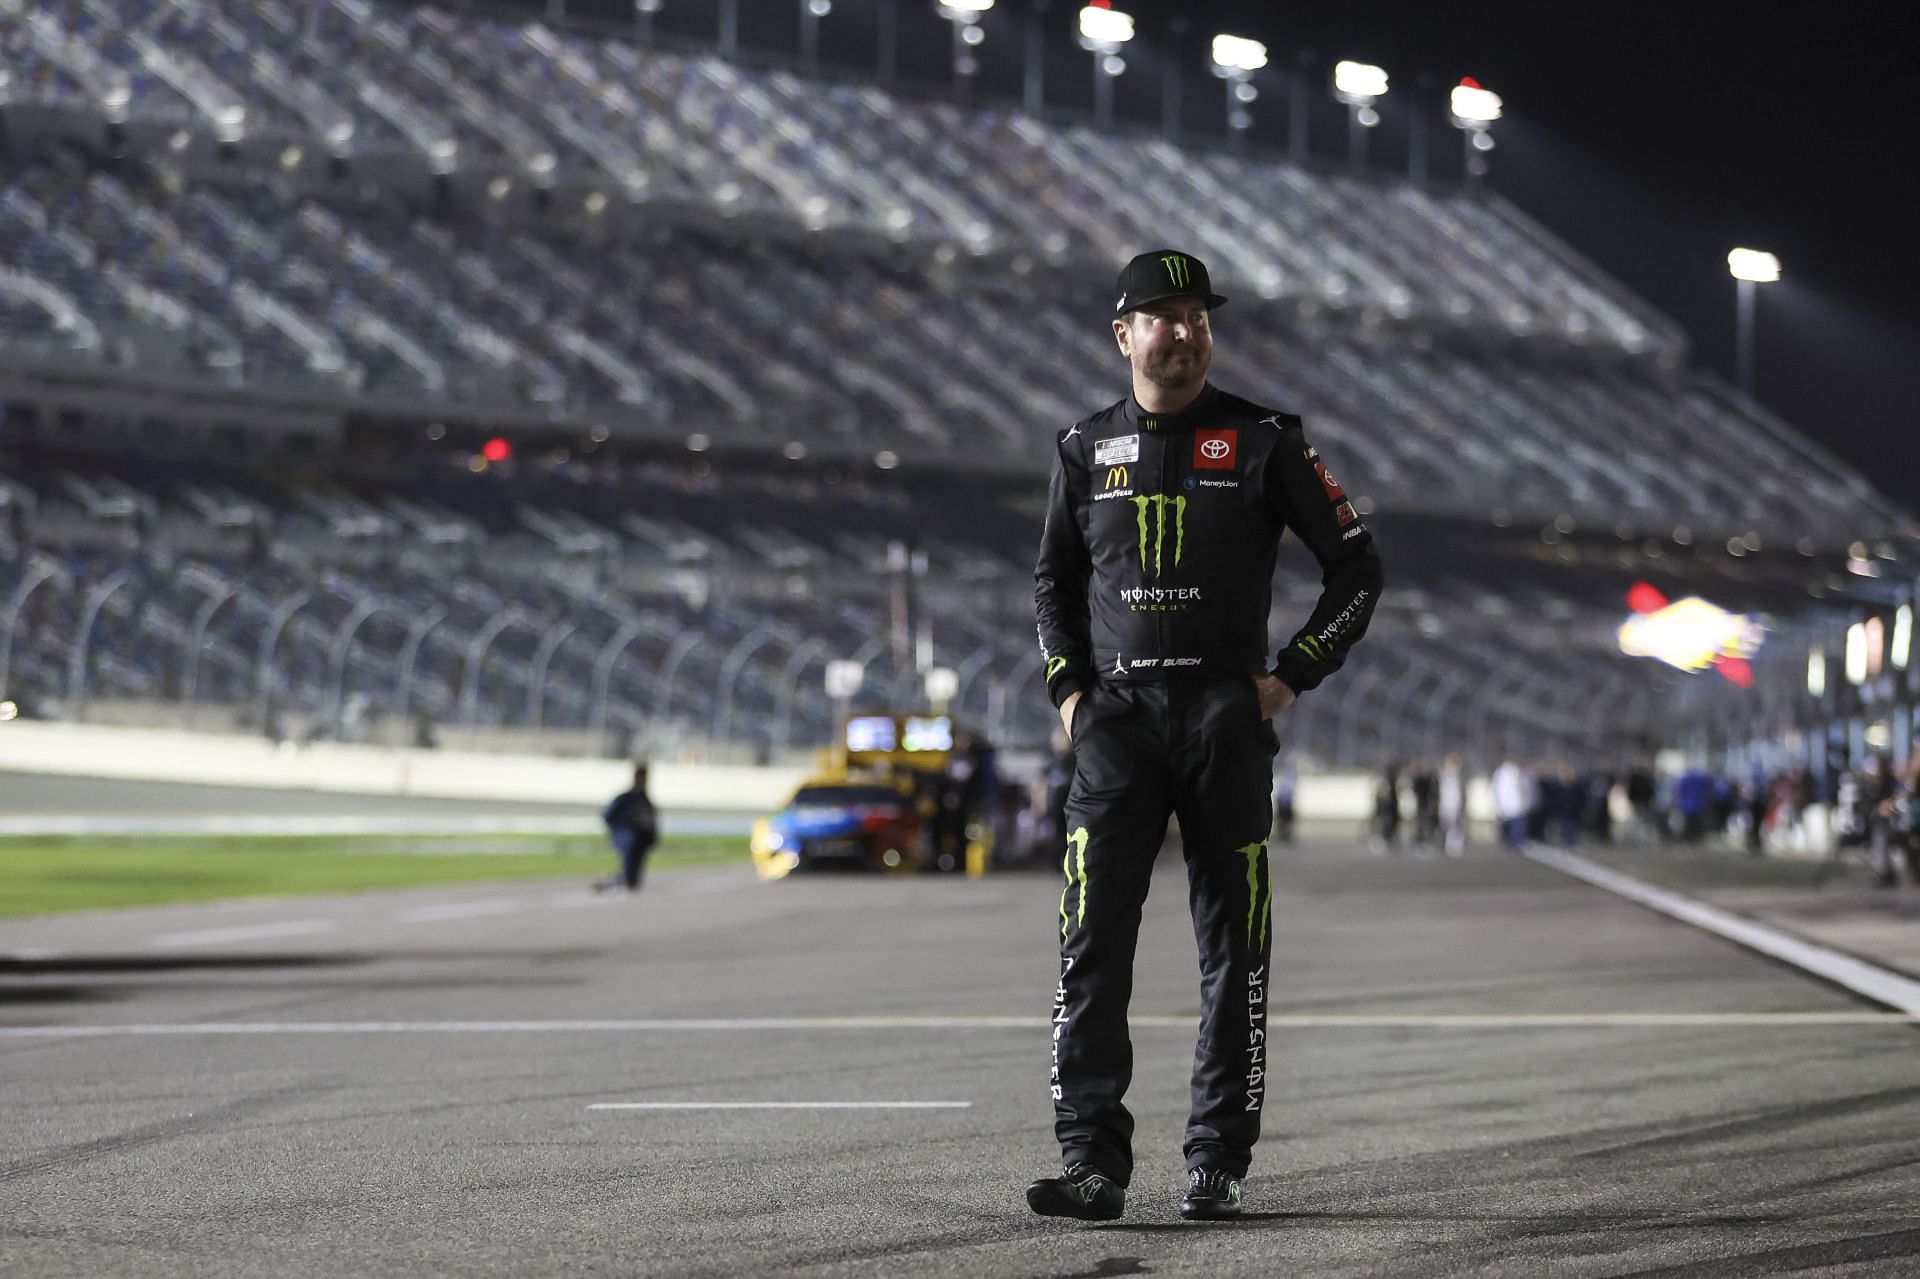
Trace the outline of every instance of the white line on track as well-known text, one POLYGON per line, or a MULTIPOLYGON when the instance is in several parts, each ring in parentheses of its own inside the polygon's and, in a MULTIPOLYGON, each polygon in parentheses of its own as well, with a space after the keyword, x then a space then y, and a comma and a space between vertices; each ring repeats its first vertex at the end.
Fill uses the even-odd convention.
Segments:
POLYGON ((677 1102, 655 1103, 597 1103, 586 1106, 589 1111, 696 1111, 719 1110, 913 1110, 970 1109, 973 1103, 969 1101, 911 1101, 889 1102, 867 1101, 826 1101, 822 1102, 677 1102))
POLYGON ((1525 854, 1533 860, 1669 916, 1806 971, 1882 1005, 1909 1015, 1920 1014, 1920 982, 1668 889, 1660 888, 1570 853, 1548 848, 1532 847, 1525 854))
POLYGON ((525 903, 523 899, 495 899, 489 900, 447 903, 413 908, 401 911, 392 916, 393 922, 406 923, 438 922, 457 919, 518 913, 525 903))
MULTIPOLYGON (((805 1018, 352 1022, 197 1022, 0 1026, 0 1039, 79 1039, 117 1036, 158 1037, 297 1035, 553 1034, 871 1030, 986 1029, 1043 1030, 1049 1023, 1045 1017, 958 1016, 954 1017, 833 1017, 805 1018)), ((1707 1012, 1622 1012, 1519 1014, 1324 1014, 1270 1016, 1269 1024, 1278 1029, 1418 1029, 1449 1030, 1566 1028, 1911 1026, 1920 1023, 1920 1015, 1861 1011, 1707 1012)), ((1137 1016, 1130 1019, 1133 1028, 1194 1030, 1198 1016, 1137 1016)))
POLYGON ((168 933, 153 937, 151 944, 157 948, 171 948, 255 941, 314 934, 332 931, 336 926, 333 921, 325 919, 304 919, 269 923, 168 933))

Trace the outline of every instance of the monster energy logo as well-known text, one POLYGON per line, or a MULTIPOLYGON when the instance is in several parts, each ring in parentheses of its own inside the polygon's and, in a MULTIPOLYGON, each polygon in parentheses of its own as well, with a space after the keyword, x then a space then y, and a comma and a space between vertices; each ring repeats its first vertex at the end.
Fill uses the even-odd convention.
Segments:
POLYGON ((1067 835, 1067 853, 1063 861, 1063 871, 1066 883, 1060 899, 1061 937, 1065 942, 1071 927, 1084 922, 1087 888, 1086 853, 1089 837, 1088 829, 1082 825, 1067 835), (1076 870, 1078 878, 1077 915, 1070 917, 1067 907, 1067 894, 1075 888, 1076 870))
POLYGON ((1144 573, 1148 560, 1149 526, 1148 514, 1150 507, 1154 513, 1153 548, 1153 574, 1158 577, 1162 570, 1162 560, 1167 522, 1165 516, 1170 505, 1175 513, 1175 546, 1173 550, 1173 562, 1176 567, 1180 563, 1184 546, 1184 516, 1187 500, 1184 496, 1148 495, 1130 498, 1137 511, 1141 565, 1144 573))
POLYGON ((1309 636, 1302 636, 1295 645, 1309 656, 1318 661, 1328 660, 1329 654, 1325 645, 1315 637, 1309 636))
POLYGON ((1250 900, 1246 932, 1246 942, 1249 949, 1255 948, 1255 925, 1258 920, 1258 947, 1265 948, 1271 907, 1271 893, 1270 874, 1265 889, 1265 904, 1264 908, 1259 872, 1264 860, 1265 846, 1263 842, 1255 842, 1236 850, 1247 857, 1248 892, 1250 900))
POLYGON ((1160 257, 1172 285, 1183 288, 1189 284, 1190 280, 1188 259, 1184 255, 1173 254, 1160 257))
POLYGON ((1049 659, 1044 678, 1049 681, 1066 665, 1067 659, 1061 655, 1049 659))

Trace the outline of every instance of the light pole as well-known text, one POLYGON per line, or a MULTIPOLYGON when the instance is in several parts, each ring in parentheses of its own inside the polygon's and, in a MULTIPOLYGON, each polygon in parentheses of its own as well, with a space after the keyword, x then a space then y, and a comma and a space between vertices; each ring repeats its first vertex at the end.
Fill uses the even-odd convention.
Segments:
POLYGON ((1125 72, 1126 64, 1120 49, 1134 37, 1134 18, 1130 15, 1111 7, 1111 0, 1094 0, 1080 10, 1078 43, 1093 55, 1093 66, 1096 122, 1103 127, 1111 125, 1113 113, 1113 80, 1125 72))
POLYGON ((1469 189, 1476 189, 1488 171, 1486 155, 1495 146, 1489 130, 1491 125, 1502 116, 1502 102, 1499 96, 1487 90, 1471 77, 1465 77, 1450 93, 1451 122, 1463 133, 1466 183, 1469 189))
POLYGON ((634 0, 635 22, 636 35, 641 43, 648 43, 652 42, 654 27, 654 16, 663 6, 665 0, 634 0))
POLYGON ((1741 393, 1750 398, 1754 395, 1754 338, 1756 285, 1780 280, 1780 264, 1777 256, 1766 252, 1736 247, 1728 253, 1727 261, 1730 273, 1737 282, 1736 311, 1736 382, 1741 393))
POLYGON ((1381 67, 1343 60, 1336 64, 1333 74, 1333 90, 1335 98, 1349 107, 1349 167, 1358 174, 1365 166, 1368 131, 1377 126, 1381 118, 1373 103, 1388 92, 1388 75, 1381 67))
POLYGON ((993 7, 994 0, 938 0, 936 7, 940 16, 952 23, 952 52, 954 92, 957 101, 964 105, 970 100, 972 78, 978 73, 979 63, 973 52, 985 39, 985 32, 980 23, 980 16, 993 7))
POLYGON ((1268 64, 1267 46, 1258 41, 1228 34, 1218 34, 1213 37, 1211 51, 1213 73, 1224 81, 1226 92, 1226 136, 1230 150, 1244 150, 1246 134, 1252 124, 1250 105, 1257 97, 1257 88, 1250 82, 1254 73, 1268 64))
POLYGON ((800 52, 803 67, 810 72, 817 70, 819 58, 819 21, 831 12, 833 0, 800 0, 801 43, 800 52))

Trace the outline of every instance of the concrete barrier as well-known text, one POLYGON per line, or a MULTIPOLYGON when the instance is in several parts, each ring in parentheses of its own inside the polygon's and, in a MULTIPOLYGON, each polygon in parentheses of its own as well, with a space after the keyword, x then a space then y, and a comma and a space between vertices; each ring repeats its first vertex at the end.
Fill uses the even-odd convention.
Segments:
MULTIPOLYGON (((275 745, 259 737, 18 720, 0 725, 0 770, 73 776, 376 795, 600 805, 626 787, 632 767, 624 762, 332 744, 275 745)), ((768 811, 782 804, 806 775, 805 769, 663 764, 650 768, 650 794, 662 808, 722 811, 768 811)))
MULTIPOLYGON (((0 771, 353 794, 599 805, 628 785, 632 766, 620 761, 324 743, 276 745, 258 736, 190 732, 172 729, 14 720, 0 725, 0 771)), ((810 772, 805 768, 660 763, 650 766, 650 793, 661 809, 764 814, 781 806, 810 772)), ((1375 780, 1365 774, 1326 774, 1301 777, 1296 794, 1296 813, 1301 821, 1361 824, 1372 812, 1375 780)), ((1478 822, 1492 818, 1490 790, 1483 778, 1469 786, 1469 815, 1478 822)))

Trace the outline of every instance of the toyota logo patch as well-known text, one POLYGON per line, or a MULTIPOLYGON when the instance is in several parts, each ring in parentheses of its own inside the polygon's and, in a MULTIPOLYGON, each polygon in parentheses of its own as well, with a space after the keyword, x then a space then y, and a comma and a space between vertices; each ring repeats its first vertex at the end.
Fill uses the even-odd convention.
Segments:
POLYGON ((1237 429, 1196 430, 1192 465, 1196 469, 1210 469, 1223 470, 1236 469, 1237 429))

